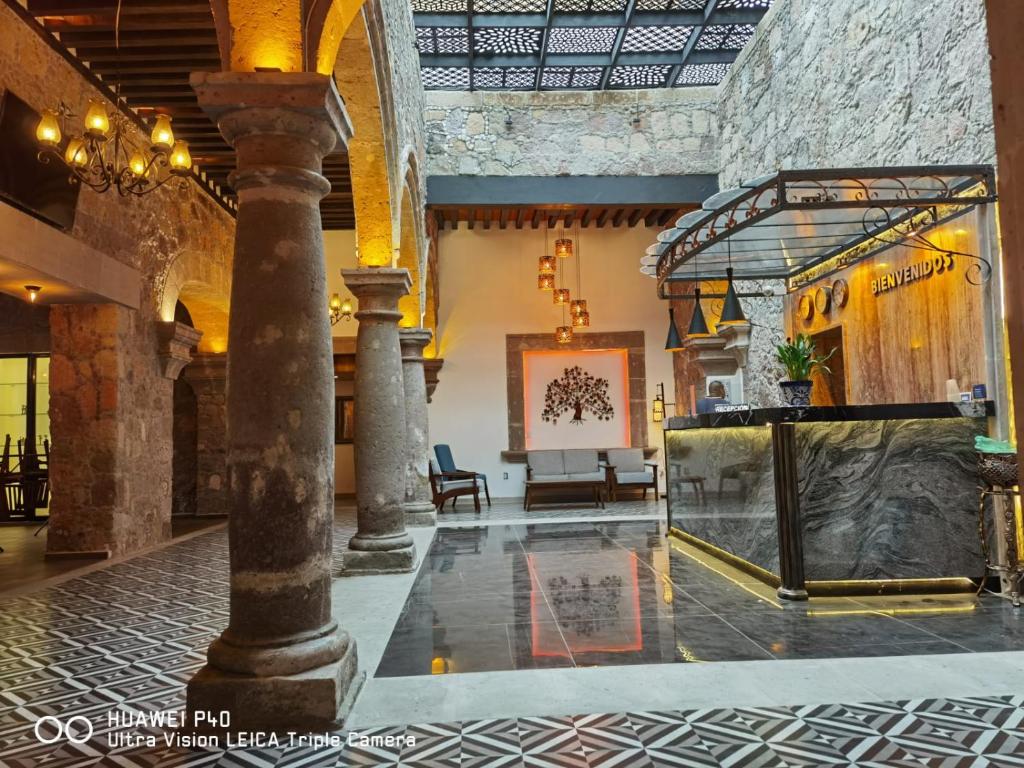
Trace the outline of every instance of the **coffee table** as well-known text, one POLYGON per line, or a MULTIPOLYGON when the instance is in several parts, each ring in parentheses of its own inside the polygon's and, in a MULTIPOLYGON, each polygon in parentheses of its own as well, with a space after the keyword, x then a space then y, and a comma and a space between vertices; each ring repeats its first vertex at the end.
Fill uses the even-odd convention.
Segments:
POLYGON ((590 489, 592 493, 595 507, 605 509, 605 496, 607 489, 607 482, 603 480, 553 480, 549 481, 533 480, 527 480, 524 501, 524 510, 529 511, 533 500, 533 496, 537 489, 556 490, 590 489))

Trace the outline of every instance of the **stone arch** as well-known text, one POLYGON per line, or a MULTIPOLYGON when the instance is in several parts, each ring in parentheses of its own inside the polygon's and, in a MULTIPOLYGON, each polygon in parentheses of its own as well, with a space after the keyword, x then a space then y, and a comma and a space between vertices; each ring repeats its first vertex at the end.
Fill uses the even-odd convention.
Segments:
POLYGON ((403 153, 402 170, 402 190, 396 218, 397 230, 393 236, 397 245, 397 265, 408 270, 412 280, 410 294, 401 301, 399 307, 403 314, 401 324, 405 327, 422 327, 424 316, 426 285, 427 240, 425 231, 424 210, 417 157, 411 148, 406 148, 403 153))
POLYGON ((198 349, 200 353, 222 354, 227 349, 231 259, 220 260, 192 251, 181 253, 173 262, 164 277, 163 285, 158 298, 160 319, 165 321, 174 320, 176 304, 180 301, 191 316, 195 328, 203 333, 198 349))
POLYGON ((355 213, 358 249, 360 266, 390 267, 394 265, 393 186, 389 170, 392 166, 389 137, 396 134, 391 128, 390 79, 386 77, 387 59, 381 36, 374 34, 377 24, 371 24, 371 19, 378 11, 376 0, 372 0, 364 6, 362 14, 349 25, 341 41, 333 73, 353 126, 353 136, 348 145, 349 168, 355 213))

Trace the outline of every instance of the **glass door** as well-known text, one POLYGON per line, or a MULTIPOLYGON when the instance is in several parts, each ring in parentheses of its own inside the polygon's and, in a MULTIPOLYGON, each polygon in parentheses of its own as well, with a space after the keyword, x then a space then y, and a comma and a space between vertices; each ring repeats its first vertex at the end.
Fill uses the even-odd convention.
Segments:
POLYGON ((48 512, 48 493, 32 491, 48 485, 49 407, 49 357, 37 355, 0 356, 0 468, 0 476, 7 475, 3 490, 5 503, 0 508, 0 517, 12 518, 21 517, 32 519, 46 516, 48 512), (19 493, 9 489, 6 485, 17 485, 20 489, 19 493))

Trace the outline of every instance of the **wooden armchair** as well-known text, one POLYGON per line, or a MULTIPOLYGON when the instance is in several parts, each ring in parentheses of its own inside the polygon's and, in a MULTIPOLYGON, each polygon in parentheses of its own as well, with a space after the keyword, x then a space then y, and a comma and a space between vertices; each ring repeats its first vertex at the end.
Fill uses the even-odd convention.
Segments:
POLYGON ((438 512, 443 512, 444 504, 451 498, 453 512, 457 497, 472 495, 475 513, 480 513, 479 486, 477 473, 463 471, 441 472, 432 459, 429 464, 429 477, 432 494, 432 500, 438 512))
POLYGON ((618 500, 618 490, 642 490, 643 494, 642 498, 646 499, 648 488, 653 490, 654 498, 658 500, 658 466, 656 462, 644 460, 642 449, 626 448, 628 449, 608 449, 607 454, 607 468, 608 482, 612 500, 618 500))

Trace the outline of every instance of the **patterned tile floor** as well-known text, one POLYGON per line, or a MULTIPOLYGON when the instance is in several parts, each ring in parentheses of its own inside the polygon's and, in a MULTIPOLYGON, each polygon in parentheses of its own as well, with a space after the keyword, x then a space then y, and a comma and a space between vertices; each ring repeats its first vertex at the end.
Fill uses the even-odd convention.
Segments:
MULTIPOLYGON (((401 745, 309 747, 191 751, 165 745, 160 729, 144 727, 128 730, 137 736, 153 735, 156 744, 111 744, 110 712, 158 712, 181 708, 186 680, 203 664, 207 644, 227 622, 227 540, 222 529, 29 594, 0 599, 0 766, 7 768, 93 766, 411 766, 685 766, 872 765, 997 766, 1024 765, 1024 701, 1020 696, 964 700, 926 700, 880 704, 735 710, 724 709, 491 720, 364 730, 359 737, 401 745), (66 719, 80 715, 94 725, 93 736, 80 745, 63 740, 44 745, 33 736, 33 726, 45 715, 66 719)), ((342 513, 337 522, 336 555, 353 531, 351 513, 342 513)))

